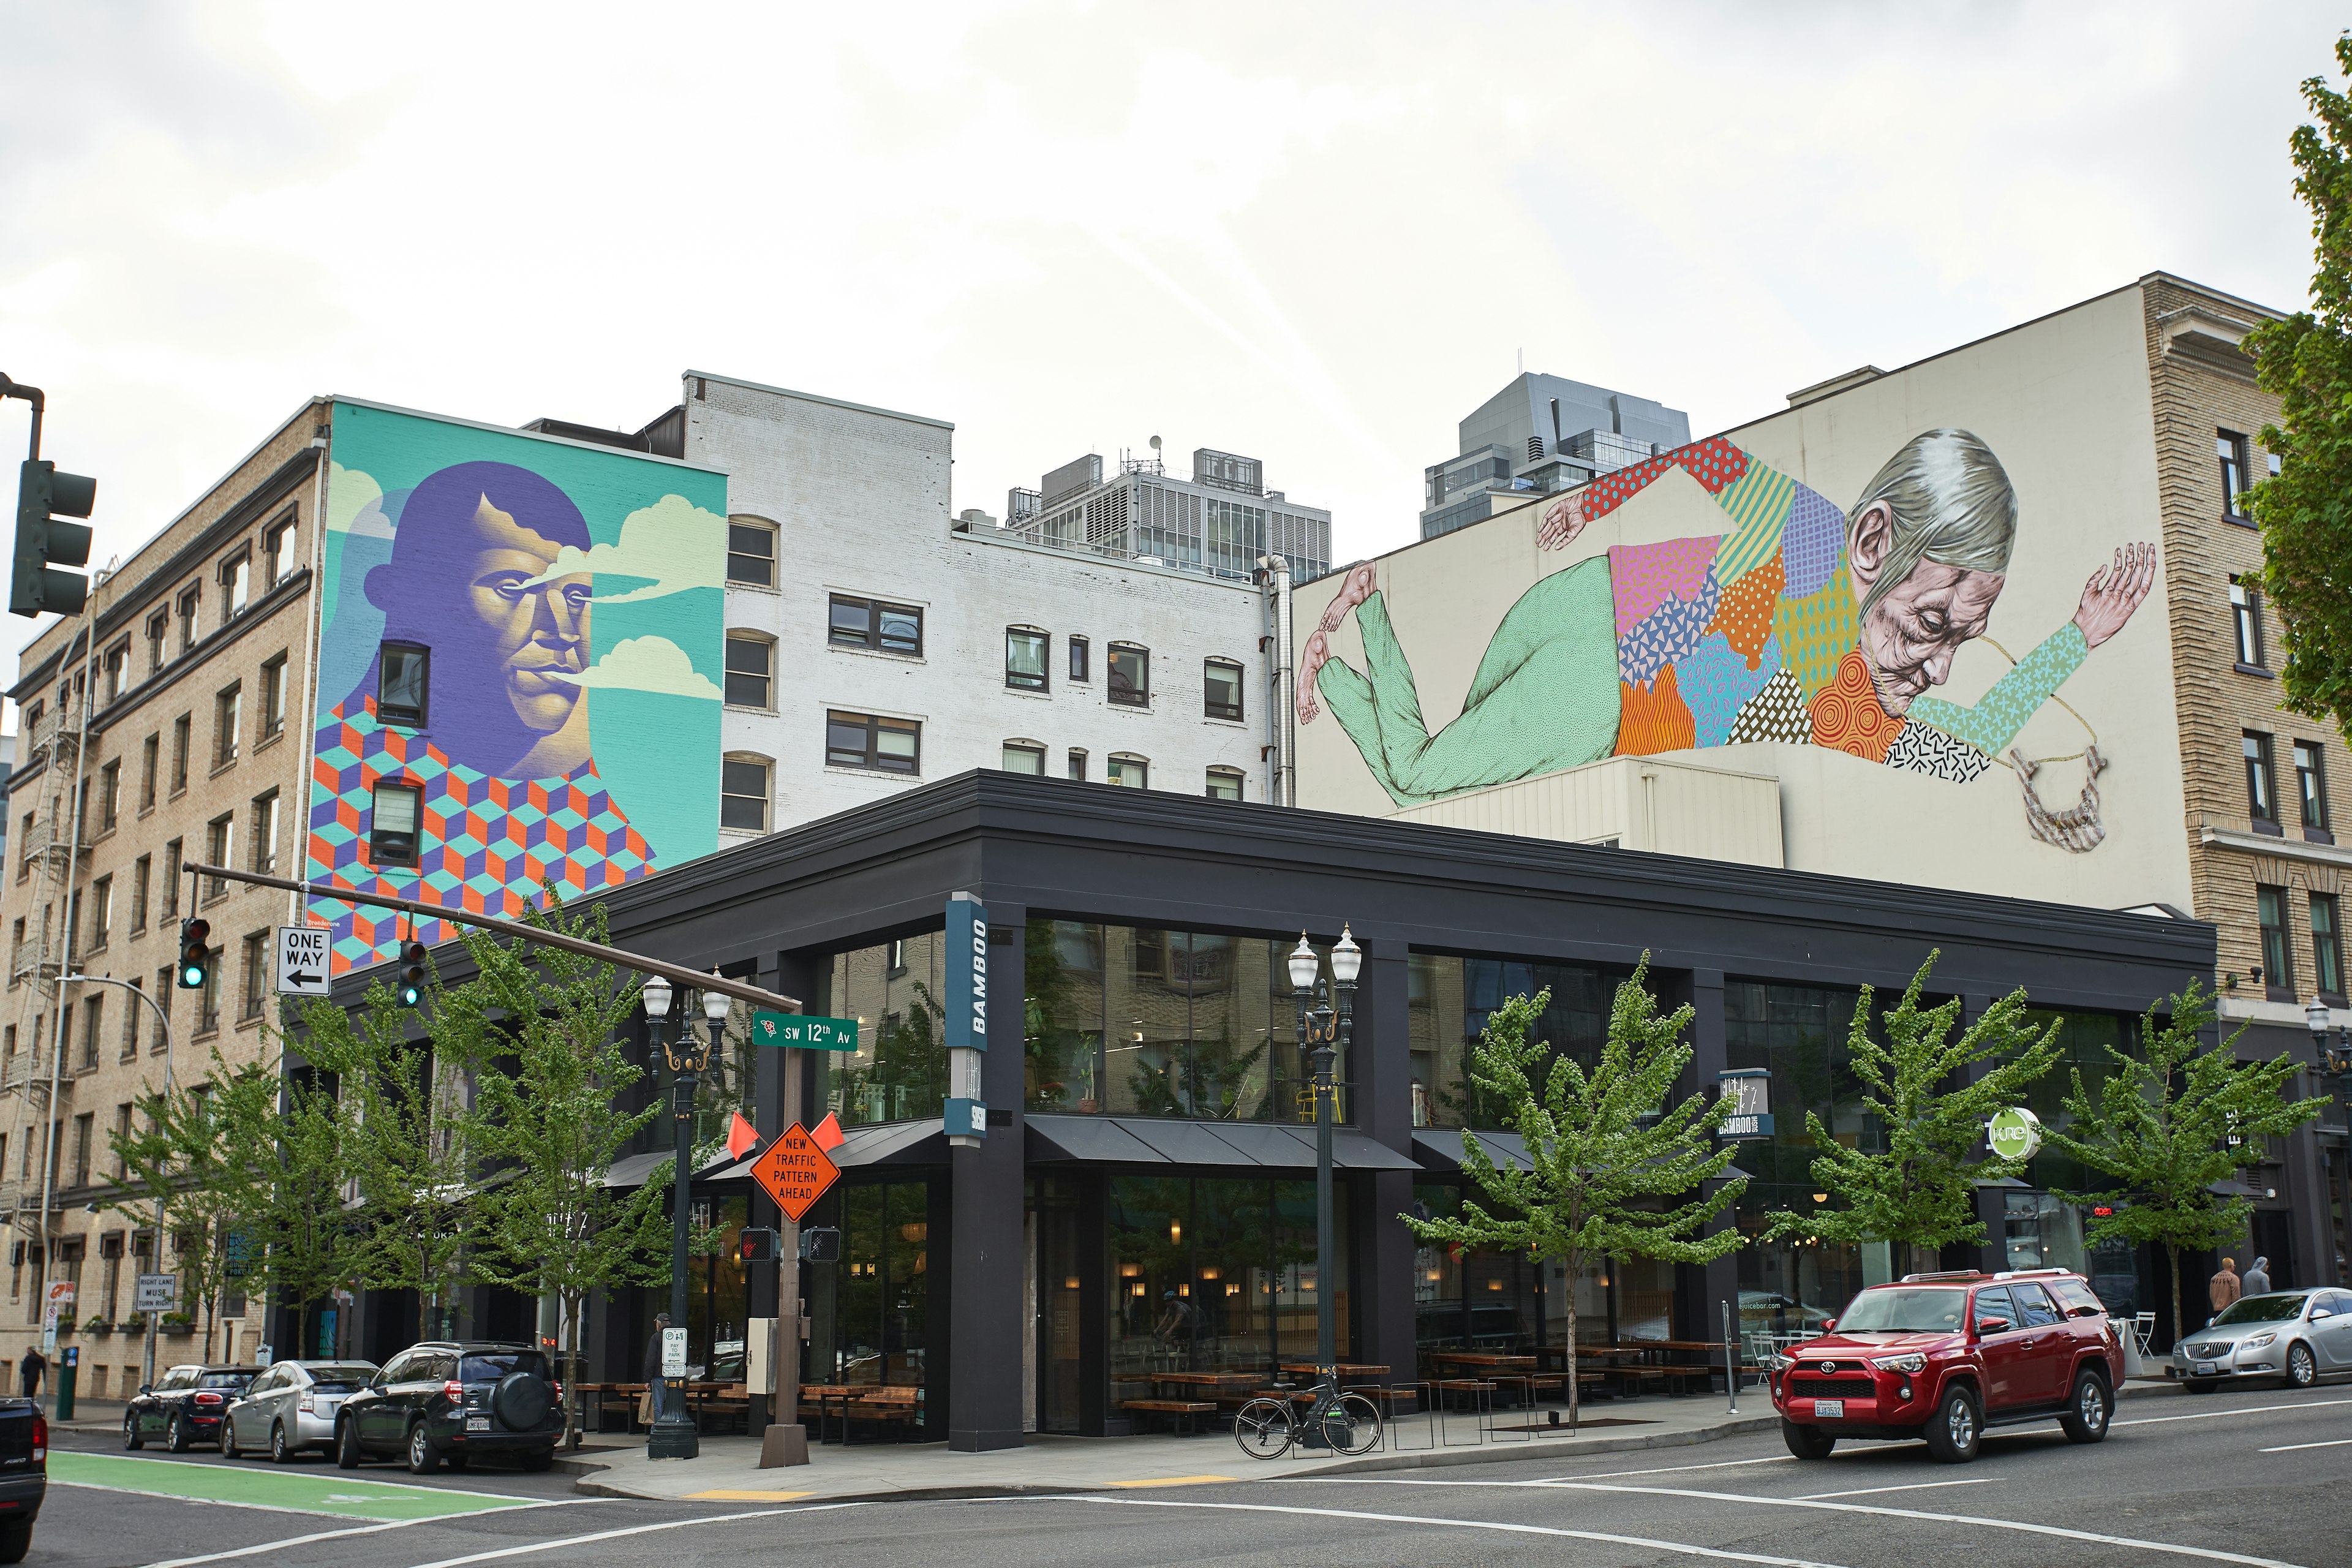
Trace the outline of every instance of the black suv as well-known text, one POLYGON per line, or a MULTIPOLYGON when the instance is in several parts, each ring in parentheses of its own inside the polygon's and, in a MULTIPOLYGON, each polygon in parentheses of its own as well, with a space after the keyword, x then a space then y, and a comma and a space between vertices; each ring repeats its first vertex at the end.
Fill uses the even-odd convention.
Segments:
POLYGON ((548 1469, 561 1430, 562 1385, 552 1380, 547 1357, 535 1347, 511 1343, 451 1341, 419 1343, 393 1357, 364 1389, 346 1399, 338 1413, 333 1453, 341 1468, 354 1468, 367 1456, 402 1456, 414 1474, 429 1474, 446 1461, 461 1469, 477 1455, 515 1456, 526 1471, 548 1469))

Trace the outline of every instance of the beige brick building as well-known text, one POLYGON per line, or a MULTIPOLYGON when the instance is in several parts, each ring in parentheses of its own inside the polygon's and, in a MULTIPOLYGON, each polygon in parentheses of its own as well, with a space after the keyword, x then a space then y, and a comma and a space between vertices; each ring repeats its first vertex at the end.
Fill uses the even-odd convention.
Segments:
MULTIPOLYGON (((152 1233, 120 1214, 89 1209, 116 1168, 108 1134, 127 1125, 139 1098, 163 1087, 167 1063, 180 1082, 206 1074, 214 1052, 236 1064, 261 1053, 269 930, 289 917, 290 895, 236 883, 195 887, 179 868, 208 860, 284 873, 301 852, 316 509, 324 470, 327 404, 307 404, 126 562, 95 576, 86 613, 51 625, 25 650, 16 688, 23 760, 9 782, 12 864, 0 886, 0 919, 8 933, 7 990, 0 1024, 0 1210, 9 1217, 9 1298, 0 1311, 0 1355, 12 1364, 43 1334, 44 1277, 75 1286, 70 1345, 80 1346, 79 1394, 119 1399, 140 1383, 146 1335, 128 1331, 135 1274, 152 1268, 152 1233), (210 922, 214 985, 200 994, 173 986, 180 921, 194 914, 210 922), (78 973, 121 984, 68 983, 78 973)), ((260 1331, 261 1298, 230 1293, 219 1304, 209 1352, 218 1361, 249 1357, 260 1331)), ((205 1320, 199 1310, 191 1337, 159 1336, 157 1365, 204 1356, 205 1320)))

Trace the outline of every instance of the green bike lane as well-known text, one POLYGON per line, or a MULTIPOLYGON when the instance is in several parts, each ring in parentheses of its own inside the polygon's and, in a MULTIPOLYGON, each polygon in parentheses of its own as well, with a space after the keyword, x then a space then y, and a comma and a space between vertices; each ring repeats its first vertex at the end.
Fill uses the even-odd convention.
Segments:
POLYGON ((378 1522, 408 1522, 546 1506, 551 1499, 362 1479, 343 1471, 308 1472, 52 1449, 47 1461, 50 1485, 61 1485, 204 1503, 378 1522))

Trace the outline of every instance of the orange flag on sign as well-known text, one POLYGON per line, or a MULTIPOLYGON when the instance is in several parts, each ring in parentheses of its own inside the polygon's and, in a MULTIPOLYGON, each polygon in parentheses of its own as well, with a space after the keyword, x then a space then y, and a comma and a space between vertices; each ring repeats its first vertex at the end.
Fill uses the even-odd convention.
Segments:
POLYGON ((726 1146, 730 1157, 738 1159, 758 1145, 759 1138, 755 1129, 740 1112, 732 1113, 726 1146))
POLYGON ((810 1136, 819 1148, 827 1152, 840 1146, 846 1139, 834 1113, 828 1112, 827 1116, 810 1131, 810 1136))

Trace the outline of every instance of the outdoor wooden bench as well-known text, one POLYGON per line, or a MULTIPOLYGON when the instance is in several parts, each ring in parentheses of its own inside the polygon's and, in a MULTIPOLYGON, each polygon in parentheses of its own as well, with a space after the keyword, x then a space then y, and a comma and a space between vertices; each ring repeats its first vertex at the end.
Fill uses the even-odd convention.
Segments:
POLYGON ((1151 1398, 1122 1401, 1120 1406, 1124 1410, 1160 1414, 1181 1418, 1188 1431, 1197 1431, 1196 1418, 1202 1415, 1214 1415, 1220 1407, 1217 1402, 1151 1398))

